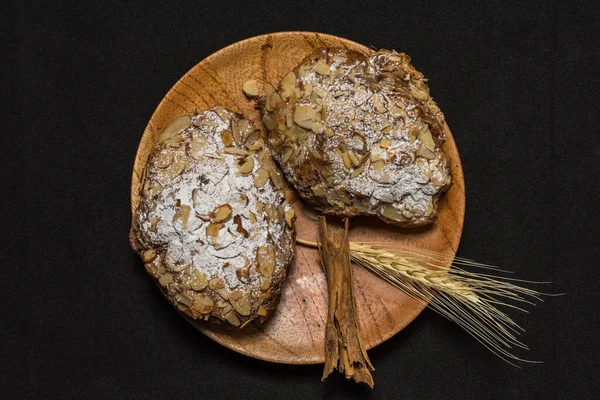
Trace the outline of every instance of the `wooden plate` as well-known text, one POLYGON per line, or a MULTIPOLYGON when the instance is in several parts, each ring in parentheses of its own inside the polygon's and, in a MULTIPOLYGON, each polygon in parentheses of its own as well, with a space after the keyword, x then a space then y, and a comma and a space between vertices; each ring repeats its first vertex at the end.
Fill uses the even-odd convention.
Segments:
MULTIPOLYGON (((151 149, 163 129, 178 116, 220 105, 242 114, 262 128, 260 114, 242 92, 242 83, 251 78, 277 84, 284 74, 317 48, 324 47, 345 47, 369 55, 373 50, 357 43, 330 35, 306 32, 282 32, 254 37, 231 45, 204 59, 181 78, 165 96, 151 118, 143 134, 137 153, 132 177, 131 202, 132 214, 140 201, 138 193, 140 177, 151 149)), ((203 322, 189 321, 200 331, 217 342, 240 353, 256 358, 279 363, 308 364, 324 362, 324 331, 327 312, 327 297, 325 277, 314 249, 298 246, 295 261, 289 269, 288 282, 282 292, 281 302, 272 318, 264 325, 250 330, 216 329, 203 322)), ((450 131, 446 127, 447 135, 445 150, 450 158, 453 186, 440 202, 440 217, 431 227, 406 230, 391 227, 374 218, 357 217, 351 221, 351 240, 399 242, 415 248, 426 248, 454 256, 458 247, 463 227, 465 201, 464 182, 460 158, 450 131)), ((407 296, 373 275, 355 266, 355 292, 364 345, 369 349, 381 343, 397 333, 413 320, 426 305, 407 296)), ((317 224, 306 216, 302 202, 298 200, 294 205, 298 218, 296 222, 298 237, 313 240, 317 237, 317 224)))

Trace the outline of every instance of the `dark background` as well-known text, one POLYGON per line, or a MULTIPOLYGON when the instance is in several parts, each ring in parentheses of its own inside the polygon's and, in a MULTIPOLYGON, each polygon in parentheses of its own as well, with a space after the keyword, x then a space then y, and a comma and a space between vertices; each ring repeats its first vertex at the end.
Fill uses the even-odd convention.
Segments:
POLYGON ((264 398, 539 399, 588 399, 599 395, 599 233, 598 224, 600 140, 599 136, 600 8, 593 0, 542 2, 470 2, 394 1, 339 3, 324 1, 285 2, 268 6, 268 2, 194 2, 158 1, 141 5, 117 2, 15 2, 3 11, 5 28, 3 64, 9 64, 2 91, 5 114, 2 132, 2 305, 2 398, 264 398), (254 35, 285 30, 311 30, 342 36, 364 44, 405 51, 429 79, 432 93, 446 115, 462 157, 467 191, 465 230, 458 255, 506 267, 525 279, 554 281, 544 290, 567 295, 548 299, 528 314, 511 313, 528 330, 522 339, 532 347, 530 354, 518 353, 545 363, 517 369, 500 361, 459 328, 427 309, 400 334, 370 352, 376 385, 374 390, 348 383, 336 376, 321 384, 321 366, 284 366, 253 360, 221 347, 192 329, 163 299, 128 244, 130 179, 136 147, 146 123, 165 93, 193 65, 222 47, 254 35))

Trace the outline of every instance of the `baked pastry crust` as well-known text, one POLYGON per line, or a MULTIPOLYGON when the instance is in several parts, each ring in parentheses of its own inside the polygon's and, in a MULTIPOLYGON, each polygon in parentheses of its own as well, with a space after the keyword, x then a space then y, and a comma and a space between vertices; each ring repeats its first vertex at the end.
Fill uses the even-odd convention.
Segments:
POLYGON ((305 201, 324 213, 344 216, 375 215, 386 222, 405 227, 417 226, 431 223, 437 216, 439 196, 452 184, 447 159, 442 150, 444 138, 444 116, 429 94, 423 75, 410 64, 410 58, 404 54, 382 50, 369 56, 342 48, 323 48, 314 52, 283 78, 277 88, 267 85, 261 103, 263 118, 276 159, 287 178, 305 201))
POLYGON ((172 304, 193 319, 216 317, 239 327, 257 318, 263 321, 276 307, 288 266, 294 255, 294 210, 284 199, 282 175, 274 163, 260 131, 244 118, 219 106, 193 115, 180 117, 167 127, 152 150, 147 162, 140 190, 141 200, 133 219, 130 237, 131 246, 139 253, 149 274, 155 278, 172 304))

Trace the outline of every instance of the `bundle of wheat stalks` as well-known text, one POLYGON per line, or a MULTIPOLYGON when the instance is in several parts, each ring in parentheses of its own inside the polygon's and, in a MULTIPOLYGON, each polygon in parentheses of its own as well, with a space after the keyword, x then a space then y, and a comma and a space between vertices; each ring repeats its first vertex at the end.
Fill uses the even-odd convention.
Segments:
MULTIPOLYGON (((385 243, 350 242, 350 253, 352 261, 380 277, 412 297, 427 303, 430 308, 458 324, 488 349, 508 363, 515 365, 512 361, 533 362, 518 357, 511 352, 516 348, 529 349, 516 337, 524 330, 505 313, 499 310, 496 306, 504 306, 527 312, 514 304, 523 303, 534 304, 531 300, 540 300, 541 292, 520 286, 514 283, 549 283, 547 282, 532 282, 483 273, 470 272, 462 269, 458 266, 467 266, 497 273, 507 272, 496 267, 465 259, 425 250, 408 250, 404 246, 385 243), (445 266, 452 262, 450 270, 445 266)), ((316 247, 316 243, 297 238, 299 244, 316 247)))

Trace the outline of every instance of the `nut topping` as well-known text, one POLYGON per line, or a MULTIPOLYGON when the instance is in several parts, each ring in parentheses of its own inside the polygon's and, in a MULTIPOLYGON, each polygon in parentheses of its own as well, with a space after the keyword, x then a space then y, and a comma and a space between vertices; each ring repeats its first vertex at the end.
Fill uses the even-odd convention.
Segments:
POLYGON ((241 175, 246 175, 252 172, 254 165, 254 158, 252 157, 247 157, 243 162, 238 168, 238 174, 241 175))
POLYGON ((315 72, 316 72, 321 75, 329 75, 330 73, 330 67, 326 62, 324 59, 318 59, 315 65, 315 72))
POLYGON ((159 143, 165 141, 171 138, 190 126, 191 122, 191 119, 189 115, 185 115, 176 119, 168 125, 162 133, 159 139, 159 143))
POLYGON ((437 200, 450 184, 448 163, 441 147, 444 139, 443 115, 431 97, 421 75, 411 64, 408 56, 383 50, 368 56, 345 49, 318 49, 288 73, 266 99, 262 110, 270 144, 286 178, 309 204, 327 213, 348 216, 363 214, 376 215, 386 221, 402 226, 421 225, 432 221, 437 214, 436 210, 428 211, 428 204, 438 205, 437 200), (398 212, 393 219, 384 215, 382 210, 385 205, 392 205, 397 210, 410 210, 411 214, 398 212))
POLYGON ((206 228, 206 235, 212 237, 217 237, 219 234, 220 229, 223 227, 223 224, 219 223, 210 223, 206 228))
POLYGON ((248 80, 243 83, 243 90, 245 94, 251 97, 255 97, 259 95, 259 88, 256 80, 252 79, 248 80))
POLYGON ((257 188, 261 188, 265 185, 269 178, 269 174, 268 171, 263 168, 259 168, 256 172, 256 174, 254 178, 254 183, 257 188))
POLYGON ((296 220, 296 216, 293 208, 289 207, 285 212, 285 218, 287 223, 289 227, 292 227, 295 220, 296 220))
POLYGON ((231 131, 224 131, 222 132, 221 133, 221 139, 224 145, 228 147, 232 145, 233 141, 233 135, 231 131))
MULTIPOLYGON (((171 303, 190 318, 207 320, 217 318, 242 328, 253 320, 264 321, 269 311, 275 309, 278 293, 293 255, 293 212, 284 197, 283 179, 272 159, 270 147, 265 145, 263 134, 247 120, 232 112, 217 108, 181 118, 169 125, 153 148, 143 172, 139 191, 140 202, 132 222, 131 241, 143 260, 145 269, 161 286, 171 303), (257 316, 257 310, 262 305, 265 315, 257 316)), ((281 121, 273 120, 277 129, 286 129, 286 117, 299 132, 304 131, 293 122, 292 111, 277 116, 281 121)), ((279 93, 267 85, 264 93, 278 108, 283 101, 279 93)), ((253 82, 247 82, 244 89, 247 96, 256 92, 253 82)), ((300 88, 294 87, 288 99, 299 98, 300 88)), ((259 96, 263 88, 256 81, 259 96)), ((307 157, 300 150, 297 157, 307 157)))

